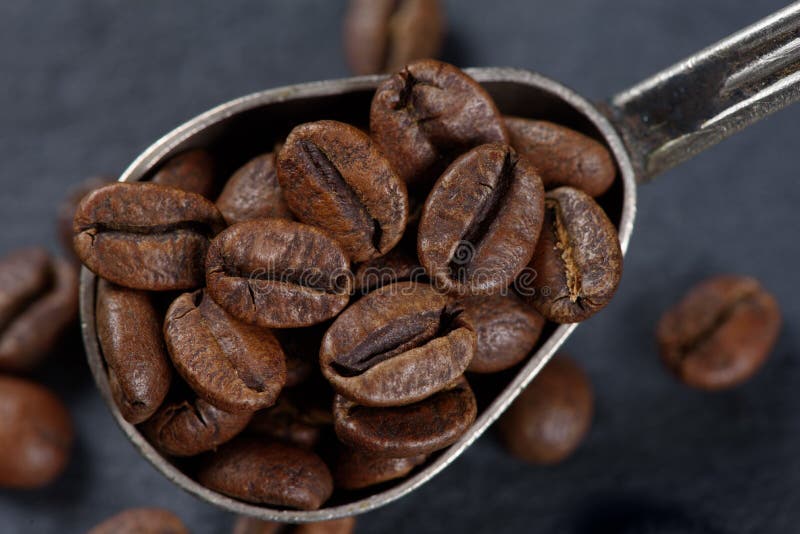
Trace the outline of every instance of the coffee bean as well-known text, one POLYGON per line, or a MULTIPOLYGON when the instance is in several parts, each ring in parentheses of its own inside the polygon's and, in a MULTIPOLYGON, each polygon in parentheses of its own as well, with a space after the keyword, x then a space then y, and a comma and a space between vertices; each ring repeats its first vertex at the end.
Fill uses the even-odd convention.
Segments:
POLYGON ((593 395, 591 385, 586 375, 576 363, 564 355, 556 355, 518 397, 501 418, 498 425, 501 437, 511 453, 528 462, 539 464, 556 464, 572 454, 587 434, 590 427, 593 411, 593 395))
POLYGON ((323 373, 337 392, 361 404, 368 406, 398 406, 422 400, 445 387, 464 372, 473 356, 476 344, 476 334, 456 316, 451 315, 447 309, 447 298, 430 286, 412 282, 402 282, 380 288, 353 304, 338 317, 324 336, 320 353, 320 363, 323 373))
POLYGON ((229 315, 202 290, 192 293, 186 293, 176 299, 167 312, 164 327, 165 338, 170 355, 178 372, 202 399, 223 410, 232 412, 253 411, 271 406, 276 400, 286 380, 285 356, 277 340, 269 330, 240 322, 229 315))
POLYGON ((299 220, 325 230, 343 246, 353 262, 364 261, 384 255, 395 246, 402 236, 408 218, 408 199, 405 184, 399 178, 384 155, 378 150, 368 136, 355 127, 337 121, 321 121, 299 125, 291 131, 277 159, 278 177, 289 207, 299 220))
POLYGON ((353 71, 357 74, 369 74, 395 71, 411 61, 437 56, 441 49, 445 30, 444 11, 438 0, 351 0, 344 20, 344 42, 347 61, 353 71))
POLYGON ((244 517, 239 517, 234 527, 233 534, 351 534, 355 528, 356 519, 352 517, 297 525, 289 525, 275 522, 263 521, 254 518, 244 517))
POLYGON ((444 289, 461 295, 497 293, 510 285, 531 259, 542 227, 544 204, 544 189, 536 171, 527 161, 518 157, 510 146, 486 143, 459 157, 440 177, 427 199, 419 225, 418 242, 418 253, 420 261, 436 284, 444 289))
POLYGON ((75 322, 78 311, 78 280, 76 268, 65 260, 51 258, 45 250, 38 248, 26 248, 13 252, 0 260, 0 370, 13 372, 30 371, 55 349, 66 329, 75 322))
POLYGON ((523 360, 530 354, 539 338, 546 320, 531 307, 527 305, 516 296, 512 294, 507 296, 499 295, 487 297, 471 297, 457 302, 452 309, 461 312, 459 318, 477 333, 477 346, 475 354, 467 370, 478 373, 491 373, 510 368, 523 360))
POLYGON ((138 424, 150 418, 161 405, 168 393, 172 376, 172 371, 162 333, 162 320, 146 292, 124 288, 101 279, 98 283, 96 301, 96 322, 97 336, 106 364, 111 392, 123 417, 132 424, 138 424))
POLYGON ((370 132, 403 180, 411 185, 421 187, 435 179, 455 157, 478 145, 495 142, 507 143, 509 139, 500 113, 489 95, 478 83, 454 66, 434 60, 420 60, 409 65, 388 79, 378 87, 372 102, 370 114, 370 132))
POLYGON ((549 320, 560 323, 570 323, 585 320, 607 305, 616 291, 622 272, 622 253, 616 229, 598 204, 584 192, 570 187, 561 187, 547 193, 545 204, 545 221, 542 233, 530 266, 536 274, 532 295, 526 295, 539 312, 549 320))
POLYGON ((274 406, 256 413, 249 425, 247 430, 249 435, 280 441, 306 449, 311 450, 317 445, 323 429, 333 424, 331 409, 330 394, 324 403, 320 398, 317 391, 309 388, 293 396, 286 392, 280 397, 274 406))
POLYGON ((0 376, 0 461, 0 488, 30 489, 42 487, 54 481, 65 469, 69 460, 74 436, 72 422, 66 408, 58 398, 44 387, 29 381, 7 376, 0 376))
POLYGON ((762 366, 775 344, 781 327, 781 314, 775 298, 756 280, 749 277, 730 275, 719 275, 706 280, 691 289, 681 301, 665 313, 658 324, 657 337, 663 361, 671 371, 685 383, 693 387, 709 390, 726 389, 745 382, 762 366))
POLYGON ((424 463, 426 459, 426 455, 418 455, 406 458, 387 458, 360 451, 347 447, 343 447, 338 455, 334 471, 334 481, 336 487, 348 490, 356 490, 393 480, 405 477, 416 467, 424 463))
POLYGON ((189 534, 189 530, 175 514, 167 510, 159 508, 132 508, 119 513, 91 529, 87 534, 189 534))
POLYGON ((246 427, 252 418, 252 413, 248 412, 233 413, 222 410, 195 396, 190 392, 181 392, 183 398, 167 402, 147 421, 142 425, 141 430, 152 444, 163 453, 171 456, 180 457, 194 456, 201 453, 213 450, 232 439, 246 427))
POLYGON ((322 338, 330 323, 324 322, 310 327, 276 330, 275 334, 286 356, 287 374, 286 387, 292 387, 305 383, 314 373, 318 374, 319 351, 322 338))
POLYGON ((594 198, 606 192, 615 179, 616 169, 609 151, 599 142, 579 132, 551 122, 512 117, 505 117, 505 124, 511 138, 511 143, 521 156, 529 160, 539 172, 545 187, 549 189, 561 186, 570 186, 581 190, 594 198))
POLYGON ((317 455, 303 449, 276 442, 269 443, 261 441, 240 438, 224 445, 203 463, 198 473, 198 481, 210 489, 247 502, 308 510, 318 509, 332 494, 333 484, 331 475, 326 465, 317 455))
POLYGON ((231 226, 213 240, 206 260, 208 292, 226 310, 241 321, 266 327, 283 328, 307 326, 325 321, 339 313, 347 304, 352 285, 352 276, 346 254, 339 244, 320 230, 304 224, 276 219, 267 219, 241 223, 231 226))
POLYGON ((92 191, 80 204, 74 221, 75 249, 82 262, 96 274, 119 285, 132 288, 158 291, 196 288, 204 284, 204 259, 209 239, 224 227, 224 221, 214 205, 200 195, 161 185, 146 183, 117 183, 92 191))
POLYGON ((196 193, 209 199, 213 196, 215 187, 214 178, 215 168, 213 159, 209 153, 202 149, 194 149, 179 154, 169 159, 158 171, 153 177, 151 182, 174 187, 192 193, 196 193))
POLYGON ((429 454, 452 444, 464 434, 475 420, 477 412, 476 400, 466 380, 462 376, 442 390, 423 400, 410 405, 390 408, 377 408, 361 406, 339 395, 334 398, 334 422, 336 434, 343 443, 355 449, 380 456, 395 458, 429 454))
POLYGON ((358 265, 354 273, 354 294, 359 295, 364 295, 383 286, 403 281, 428 282, 427 274, 414 257, 399 248, 395 248, 386 255, 358 265))
POLYGON ((270 152, 252 159, 231 176, 215 204, 229 225, 244 221, 265 218, 276 218, 291 219, 292 215, 284 198, 277 176, 275 165, 275 154, 270 152))
POLYGON ((57 217, 57 233, 63 249, 67 255, 72 260, 77 261, 77 257, 75 253, 73 239, 73 224, 75 215, 80 201, 87 195, 96 189, 112 183, 115 179, 110 176, 98 176, 91 177, 70 189, 58 208, 57 217))

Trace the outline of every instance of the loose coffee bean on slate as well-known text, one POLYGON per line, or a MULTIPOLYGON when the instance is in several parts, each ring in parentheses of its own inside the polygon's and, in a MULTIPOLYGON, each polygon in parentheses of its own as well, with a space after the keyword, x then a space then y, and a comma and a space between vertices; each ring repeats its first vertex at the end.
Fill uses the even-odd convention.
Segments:
POLYGON ((7 376, 0 376, 0 462, 0 488, 29 489, 42 487, 54 481, 65 469, 69 461, 74 435, 72 422, 65 406, 54 394, 44 387, 29 381, 7 376))
POLYGON ((242 431, 252 419, 252 413, 248 412, 233 413, 224 411, 201 399, 189 394, 187 398, 167 402, 147 421, 141 427, 142 431, 151 443, 162 452, 170 456, 181 457, 193 456, 205 452, 213 450, 232 439, 242 431))
POLYGON ((133 508, 121 512, 109 518, 89 531, 88 534, 189 534, 189 530, 176 515, 167 510, 159 508, 133 508))
POLYGON ((497 293, 510 285, 531 259, 542 227, 544 204, 544 189, 535 169, 528 161, 519 158, 510 146, 498 144, 486 144, 471 150, 454 161, 435 184, 425 204, 419 227, 418 240, 418 258, 437 286, 460 295, 497 293))
POLYGON ((591 385, 586 375, 576 363, 563 355, 556 355, 513 403, 499 421, 498 427, 501 437, 511 453, 526 461, 537 464, 556 464, 572 454, 588 433, 593 413, 593 395, 591 385))
POLYGON ((331 475, 325 463, 315 454, 306 450, 276 442, 269 443, 257 440, 239 438, 223 446, 202 464, 197 477, 199 482, 210 489, 247 502, 307 510, 317 509, 332 495, 333 483, 331 475))
POLYGON ((356 519, 352 517, 312 523, 306 523, 298 525, 289 525, 275 522, 263 521, 256 519, 242 516, 238 518, 232 534, 351 534, 355 527, 356 519))
POLYGON ((533 295, 526 296, 540 312, 549 320, 560 323, 571 323, 585 320, 607 305, 616 291, 622 272, 622 253, 616 229, 598 204, 584 192, 570 187, 561 187, 547 193, 545 204, 545 224, 534 257, 530 265, 537 275, 534 281, 533 295))
POLYGON ((781 314, 775 298, 756 280, 749 277, 730 275, 720 275, 708 279, 693 287, 679 303, 665 313, 658 324, 657 337, 663 361, 674 374, 688 385, 707 390, 720 390, 740 384, 748 379, 762 366, 775 344, 781 327, 781 314))
POLYGON ((241 223, 231 226, 211 242, 206 263, 208 292, 224 309, 241 321, 271 328, 289 328, 307 326, 322 322, 336 315, 347 305, 352 285, 352 277, 347 256, 341 246, 322 231, 309 225, 276 219, 267 219, 241 223))
POLYGON ((201 290, 196 292, 183 294, 170 306, 165 319, 164 332, 169 353, 178 372, 201 398, 223 410, 233 412, 254 411, 273 405, 282 389, 286 379, 285 356, 276 338, 269 330, 241 322, 229 315, 201 290))
POLYGON ((82 262, 96 274, 119 285, 135 289, 154 290, 168 290, 189 289, 202 286, 204 279, 204 260, 209 240, 224 227, 224 222, 216 207, 202 196, 166 186, 148 183, 117 183, 92 191, 80 204, 74 221, 75 249, 82 262))
POLYGON ((398 173, 409 185, 424 188, 425 184, 431 183, 454 158, 477 145, 495 142, 508 143, 509 138, 499 111, 489 95, 478 83, 454 66, 434 60, 420 60, 409 65, 388 79, 378 87, 372 102, 370 114, 370 131, 377 144, 389 159, 398 173))
POLYGON ((418 455, 406 458, 387 458, 370 454, 347 447, 342 447, 338 455, 334 470, 334 481, 336 487, 348 490, 355 490, 392 480, 405 477, 416 467, 424 463, 426 459, 426 455, 418 455))
POLYGON ((361 406, 339 395, 334 399, 334 422, 336 434, 343 443, 355 449, 375 455, 394 458, 428 454, 451 445, 461 437, 475 420, 477 413, 476 399, 466 380, 461 377, 444 389, 421 401, 407 406, 387 408, 376 408, 361 406))
POLYGON ((96 302, 96 323, 97 335, 107 367, 110 388, 115 401, 123 417, 132 424, 138 424, 150 418, 161 405, 168 393, 172 377, 172 370, 162 332, 162 320, 146 292, 121 287, 101 279, 98 283, 96 302))
POLYGON ((215 204, 229 225, 250 220, 265 218, 276 218, 291 219, 292 215, 284 198, 277 176, 274 153, 270 152, 257 157, 251 160, 233 174, 226 184, 215 204))
POLYGON ((402 281, 428 282, 427 274, 415 258, 397 247, 386 255, 358 265, 354 272, 354 294, 359 295, 364 295, 383 286, 402 281))
POLYGON ((335 121, 321 121, 299 125, 292 130, 277 158, 278 178, 288 205, 298 219, 308 224, 324 229, 341 244, 353 262, 364 261, 384 255, 395 246, 402 236, 408 218, 408 198, 405 185, 392 168, 389 162, 365 133, 350 125, 335 121))
POLYGON ((551 122, 513 117, 505 117, 505 124, 511 138, 511 143, 521 156, 529 160, 537 169, 547 189, 563 186, 570 186, 581 190, 594 198, 606 192, 615 179, 616 169, 609 151, 599 142, 579 132, 551 122))
POLYGON ((73 224, 75 215, 80 201, 88 194, 94 190, 113 182, 115 179, 110 176, 97 176, 89 178, 70 189, 58 207, 57 218, 57 231, 59 239, 63 249, 70 259, 77 261, 74 249, 73 236, 73 224))
POLYGON ((55 349, 62 335, 68 327, 74 323, 78 312, 78 280, 76 268, 64 259, 51 259, 46 250, 39 248, 28 248, 15 251, 0 259, 0 370, 15 372, 30 371, 55 349))
POLYGON ((169 159, 158 171, 153 177, 151 182, 174 187, 209 198, 213 197, 215 186, 214 180, 215 168, 214 161, 210 154, 202 149, 194 149, 179 154, 169 159))
POLYGON ((338 317, 324 336, 320 353, 320 363, 323 373, 337 392, 361 404, 368 406, 400 406, 421 400, 440 390, 462 375, 473 357, 476 345, 475 331, 447 311, 447 298, 430 286, 412 282, 402 282, 380 288, 353 304, 338 317))
POLYGON ((478 373, 491 373, 510 368, 523 360, 530 354, 539 338, 545 323, 544 317, 516 296, 511 294, 506 296, 500 295, 485 297, 472 297, 459 301, 452 308, 461 312, 459 317, 465 324, 469 324, 477 335, 477 345, 476 352, 467 370, 478 373))
POLYGON ((415 60, 437 56, 441 49, 445 30, 444 11, 438 0, 351 0, 344 20, 344 43, 347 61, 355 74, 369 74, 394 71, 415 60))

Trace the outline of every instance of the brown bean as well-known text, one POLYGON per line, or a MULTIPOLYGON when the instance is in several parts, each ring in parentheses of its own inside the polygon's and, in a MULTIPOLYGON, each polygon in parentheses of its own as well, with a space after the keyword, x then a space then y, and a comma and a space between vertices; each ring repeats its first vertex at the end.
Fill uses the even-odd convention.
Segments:
POLYGON ((336 487, 348 490, 356 490, 404 477, 410 473, 414 468, 424 463, 426 459, 426 455, 420 455, 404 458, 389 458, 375 455, 347 447, 343 447, 338 455, 334 470, 334 480, 336 487))
POLYGON ((101 279, 98 283, 96 299, 96 323, 97 335, 107 367, 110 388, 115 401, 123 417, 132 424, 138 424, 150 418, 161 405, 168 393, 172 377, 172 371, 162 332, 162 320, 146 292, 121 287, 101 279))
POLYGON ((107 519, 90 530, 87 534, 189 534, 189 530, 175 514, 167 510, 159 508, 133 508, 121 512, 107 519))
POLYGON ((292 215, 284 198, 277 176, 274 153, 270 152, 252 159, 234 173, 227 182, 222 192, 215 204, 229 225, 250 220, 265 218, 276 218, 291 219, 292 215))
POLYGON ((428 282, 427 274, 424 269, 413 256, 403 251, 400 247, 396 247, 386 255, 360 264, 354 272, 354 294, 359 295, 364 295, 383 286, 398 282, 407 281, 428 282))
POLYGON ((208 152, 202 149, 192 149, 172 157, 165 163, 161 167, 151 180, 154 183, 175 187, 190 193, 195 193, 210 199, 213 195, 215 187, 214 179, 215 169, 214 160, 208 152))
POLYGON ((64 251, 70 260, 78 261, 74 248, 73 237, 73 224, 75 215, 79 204, 84 197, 94 190, 114 182, 115 178, 111 176, 104 175, 100 176, 91 177, 72 187, 67 193, 59 205, 57 215, 57 230, 60 243, 64 251))
POLYGON ((201 290, 178 297, 168 310, 164 326, 164 333, 169 353, 178 372, 201 398, 217 407, 229 412, 253 411, 270 406, 275 402, 286 380, 285 356, 277 340, 269 330, 240 322, 229 315, 201 290))

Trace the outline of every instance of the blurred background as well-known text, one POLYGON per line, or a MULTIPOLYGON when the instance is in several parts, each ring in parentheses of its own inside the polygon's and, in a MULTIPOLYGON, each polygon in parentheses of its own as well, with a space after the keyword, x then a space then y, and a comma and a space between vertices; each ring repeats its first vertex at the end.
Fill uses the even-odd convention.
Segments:
MULTIPOLYGON (((800 367, 797 356, 800 303, 797 286, 800 249, 796 232, 800 202, 800 108, 795 105, 639 189, 639 215, 618 296, 605 311, 581 326, 565 348, 586 368, 596 391, 596 412, 590 434, 576 454, 559 466, 534 468, 507 455, 491 431, 441 475, 409 497, 360 518, 356 532, 554 532, 577 533, 616 532, 792 532, 800 520, 800 367), (754 275, 779 298, 785 325, 769 361, 754 379, 734 390, 713 394, 694 391, 673 380, 659 362, 653 334, 659 315, 694 283, 720 271, 754 275)), ((142 2, 86 0, 53 2, 5 0, 0 7, 0 254, 39 242, 56 251, 55 212, 67 189, 92 174, 118 174, 148 145, 178 124, 225 100, 270 87, 349 75, 341 45, 341 20, 346 6, 341 0, 142 2)), ((462 67, 498 65, 532 69, 562 82, 591 99, 601 99, 786 5, 780 0, 735 3, 722 0, 612 1, 451 0, 446 3, 449 31, 442 58, 462 67)), ((234 518, 181 492, 154 470, 125 439, 94 389, 76 333, 36 376, 67 400, 78 434, 75 454, 66 474, 48 489, 24 492, 0 490, 0 530, 4 533, 81 532, 125 507, 156 505, 174 510, 195 533, 229 532, 234 518)))

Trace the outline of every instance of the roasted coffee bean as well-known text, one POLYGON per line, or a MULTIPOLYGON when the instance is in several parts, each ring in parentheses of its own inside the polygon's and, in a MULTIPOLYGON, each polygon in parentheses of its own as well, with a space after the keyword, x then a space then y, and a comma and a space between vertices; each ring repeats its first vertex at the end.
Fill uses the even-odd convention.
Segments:
POLYGON ((536 274, 533 284, 533 295, 525 295, 547 319, 560 323, 571 323, 585 320, 607 305, 616 291, 622 272, 622 253, 616 229, 598 204, 584 192, 570 187, 561 187, 547 193, 545 204, 545 221, 541 236, 530 266, 536 274))
POLYGON ((135 508, 126 510, 104 521, 90 530, 87 534, 189 534, 189 530, 176 515, 167 510, 159 508, 135 508))
POLYGON ((473 357, 476 345, 476 333, 447 309, 448 299, 429 285, 410 282, 403 282, 383 287, 369 294, 344 311, 334 322, 324 336, 320 353, 320 363, 323 373, 337 392, 363 405, 370 406, 400 406, 421 400, 442 389, 463 374, 473 357))
POLYGON ((162 321, 147 292, 120 287, 101 279, 98 283, 96 302, 96 320, 97 336, 106 364, 111 392, 123 417, 132 424, 138 424, 150 418, 161 405, 168 393, 172 377, 172 371, 162 333, 162 321))
POLYGON ((182 392, 183 399, 166 402, 153 416, 142 425, 141 430, 152 444, 163 453, 170 456, 181 457, 192 456, 212 450, 229 441, 245 429, 254 414, 247 412, 226 412, 195 396, 190 392, 182 392))
POLYGON ((706 280, 691 289, 679 303, 665 313, 658 324, 657 337, 663 361, 672 372, 685 383, 694 387, 709 390, 721 390, 743 383, 761 367, 774 346, 781 327, 781 314, 775 298, 756 280, 749 277, 730 275, 719 275, 706 280))
POLYGON ((402 236, 408 218, 408 198, 405 185, 392 168, 389 162, 365 133, 350 125, 334 121, 321 121, 299 125, 292 130, 277 158, 278 178, 288 205, 298 219, 308 224, 324 229, 341 244, 353 262, 364 261, 384 255, 395 246, 402 236))
POLYGON ((594 198, 606 192, 613 182, 616 174, 616 169, 609 151, 599 142, 579 132, 551 122, 512 117, 506 117, 505 124, 511 138, 511 143, 521 156, 529 160, 539 172, 545 187, 549 189, 561 186, 570 186, 581 190, 594 198))
POLYGON ((304 391, 299 395, 291 396, 285 393, 278 400, 274 406, 256 413, 248 427, 248 434, 279 441, 294 445, 311 451, 318 443, 323 429, 332 425, 333 421, 331 410, 330 395, 324 407, 320 399, 313 398, 315 391, 304 391))
POLYGON ((347 304, 352 285, 352 277, 347 256, 339 244, 320 230, 304 224, 276 219, 267 219, 241 223, 231 226, 213 240, 206 260, 208 292, 228 312, 242 321, 266 327, 287 328, 307 326, 322 322, 338 314, 347 304))
POLYGON ((151 182, 174 187, 191 193, 195 193, 210 199, 213 195, 215 187, 214 178, 215 169, 213 159, 209 153, 202 149, 194 149, 179 154, 169 159, 158 171, 153 177, 151 182))
POLYGON ((336 434, 343 443, 355 449, 380 456, 395 458, 429 454, 452 444, 465 433, 476 418, 477 410, 475 397, 466 380, 462 376, 444 389, 421 401, 407 406, 387 408, 377 408, 361 406, 339 395, 334 398, 334 422, 336 434))
POLYGON ((356 269, 354 273, 354 294, 359 295, 364 295, 383 286, 404 281, 414 281, 427 282, 428 278, 424 268, 420 266, 416 259, 399 248, 395 248, 386 255, 361 264, 356 269))
POLYGON ((546 320, 531 307, 527 305, 517 296, 511 294, 506 296, 498 295, 487 297, 471 297, 457 302, 452 308, 454 312, 460 311, 459 319, 470 326, 476 332, 477 338, 476 352, 467 370, 478 373, 491 373, 510 368, 523 360, 530 354, 539 338, 546 320))
POLYGON ((421 187, 433 181, 455 157, 478 145, 495 142, 508 143, 509 139, 500 113, 489 95, 478 83, 454 66, 434 60, 420 60, 409 65, 388 79, 378 87, 372 102, 370 114, 370 132, 403 180, 411 185, 421 187))
POLYGON ((308 510, 318 509, 332 494, 333 484, 331 475, 325 463, 314 453, 277 442, 267 442, 240 438, 223 446, 203 463, 198 474, 198 481, 210 489, 247 502, 308 510))
POLYGON ((28 489, 42 487, 54 481, 64 470, 68 463, 74 436, 72 421, 66 408, 56 396, 44 387, 26 380, 0 375, 0 488, 28 489))
POLYGON ((47 356, 57 345, 60 338, 67 328, 74 323, 78 312, 78 280, 76 268, 65 260, 51 259, 45 250, 38 248, 27 248, 13 252, 0 260, 0 370, 15 372, 31 370, 47 356))
POLYGON ((418 455, 406 458, 387 458, 360 451, 347 447, 343 447, 338 455, 334 470, 334 482, 336 487, 348 490, 355 490, 360 489, 384 482, 405 477, 416 467, 424 463, 426 459, 426 455, 418 455))
POLYGON ((500 435, 511 453, 526 461, 537 464, 556 464, 572 454, 587 434, 590 427, 593 413, 593 395, 591 385, 586 375, 576 363, 564 355, 557 355, 534 379, 532 383, 524 390, 501 418, 498 424, 500 435))
POLYGON ((94 190, 113 182, 114 178, 110 176, 98 176, 91 177, 70 189, 65 197, 59 206, 57 214, 57 230, 59 239, 63 249, 70 259, 77 261, 77 257, 75 253, 73 239, 73 224, 75 215, 80 201, 87 195, 94 190))
POLYGON ((291 219, 292 215, 284 198, 277 176, 274 153, 270 152, 257 157, 251 160, 233 174, 226 184, 215 204, 229 225, 250 220, 265 218, 276 218, 291 219))
POLYGON ((224 227, 222 216, 211 202, 199 195, 166 186, 147 183, 117 183, 92 191, 80 204, 74 221, 75 249, 82 262, 96 274, 119 285, 136 289, 153 290, 167 290, 186 289, 202 286, 204 278, 204 261, 209 239, 224 227))
POLYGON ((531 259, 542 227, 544 204, 544 189, 535 169, 525 159, 520 159, 510 146, 498 144, 486 144, 473 149, 460 157, 441 175, 427 199, 419 225, 418 242, 418 258, 438 287, 461 295, 498 293, 510 285, 531 259))
POLYGON ((199 290, 193 293, 186 293, 176 299, 167 312, 164 327, 164 333, 169 353, 178 372, 197 394, 203 399, 217 407, 229 412, 254 411, 273 405, 285 383, 286 377, 285 356, 275 336, 267 329, 240 322, 226 312, 203 291, 199 290))
POLYGON ((241 517, 237 520, 232 534, 351 534, 355 528, 356 519, 352 517, 312 523, 306 523, 298 525, 289 525, 275 522, 263 521, 257 519, 246 517, 241 517))
POLYGON ((352 70, 357 74, 369 74, 395 71, 408 63, 419 59, 436 57, 440 52, 445 30, 444 11, 438 0, 351 0, 344 21, 344 44, 347 60, 352 70))

